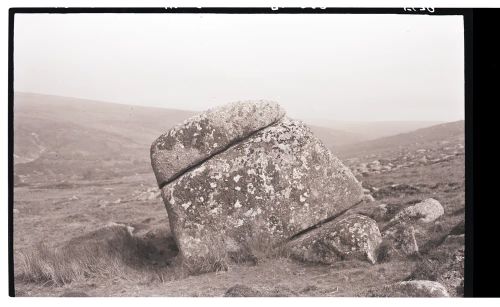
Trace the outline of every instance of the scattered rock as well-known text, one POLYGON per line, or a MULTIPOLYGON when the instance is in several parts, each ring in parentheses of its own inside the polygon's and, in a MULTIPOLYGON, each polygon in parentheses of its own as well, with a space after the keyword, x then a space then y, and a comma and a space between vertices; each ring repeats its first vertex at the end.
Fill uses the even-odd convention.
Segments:
POLYGON ((244 285, 240 285, 238 284, 231 287, 225 292, 224 297, 259 297, 263 296, 261 292, 260 291, 244 285))
POLYGON ((434 199, 430 198, 423 201, 412 206, 410 206, 400 211, 389 223, 392 224, 398 222, 414 222, 429 223, 434 221, 444 214, 444 209, 440 203, 434 199))
POLYGON ((17 209, 13 209, 13 213, 15 214, 19 214, 19 210, 17 209))
POLYGON ((375 263, 377 259, 377 249, 382 240, 379 230, 375 221, 363 215, 356 214, 336 219, 306 233, 288 243, 287 248, 293 257, 303 261, 331 264, 341 260, 350 260, 354 259, 363 260, 367 260, 372 263, 375 263))
POLYGON ((251 241, 265 242, 270 246, 279 243, 304 230, 359 203, 363 195, 361 186, 354 176, 312 133, 303 123, 286 118, 280 120, 282 112, 278 106, 260 102, 253 107, 250 102, 221 109, 221 116, 216 112, 198 116, 161 137, 152 146, 152 163, 160 185, 169 182, 162 189, 162 196, 166 206, 172 231, 179 246, 181 258, 193 269, 207 257, 224 258, 224 252, 238 256, 247 251, 246 245, 251 241), (212 157, 214 144, 223 149, 221 144, 234 145, 212 157), (201 158, 205 159, 202 164, 183 172, 186 167, 190 167, 201 158), (265 123, 275 123, 268 127, 250 111, 266 118, 265 123), (214 124, 206 118, 223 119, 228 122, 214 124), (194 150, 187 140, 194 140, 200 147, 194 150), (178 155, 186 158, 167 158, 168 155, 178 155), (240 132, 228 132, 223 129, 234 129, 240 132), (202 146, 197 139, 207 143, 202 146))
POLYGON ((404 281, 385 286, 379 289, 369 292, 368 296, 385 297, 450 297, 446 289, 443 285, 439 283, 434 281, 424 280, 414 280, 412 281, 404 281))
POLYGON ((380 161, 376 160, 374 161, 369 164, 368 163, 368 168, 372 171, 380 171, 381 169, 381 165, 380 161))
POLYGON ((428 162, 427 156, 424 156, 417 161, 423 164, 427 164, 428 162))

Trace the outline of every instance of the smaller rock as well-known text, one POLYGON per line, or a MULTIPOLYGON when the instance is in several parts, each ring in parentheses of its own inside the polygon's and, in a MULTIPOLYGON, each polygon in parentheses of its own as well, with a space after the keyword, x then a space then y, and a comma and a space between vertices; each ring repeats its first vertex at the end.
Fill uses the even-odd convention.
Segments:
POLYGON ((393 297, 450 297, 446 289, 443 285, 439 283, 434 281, 424 280, 415 280, 413 281, 407 281, 399 282, 394 284, 388 285, 382 288, 379 293, 374 293, 376 294, 372 296, 393 297))
POLYGON ((13 209, 13 213, 15 214, 19 214, 19 210, 17 209, 13 209))
POLYGON ((261 292, 248 286, 238 284, 231 287, 225 292, 224 297, 259 297, 263 296, 261 292))
POLYGON ((374 161, 369 164, 369 168, 373 171, 380 171, 381 169, 381 165, 380 161, 376 160, 374 161))
POLYGON ((365 260, 375 263, 377 259, 377 249, 382 240, 380 232, 375 221, 368 217, 358 214, 354 214, 345 217, 336 219, 306 233, 289 243, 288 247, 292 256, 303 261, 330 264, 334 263, 340 260, 350 260, 352 259, 365 260))
POLYGON ((397 222, 403 222, 416 221, 424 223, 429 223, 434 221, 444 214, 444 209, 440 203, 434 199, 430 198, 423 201, 412 206, 410 206, 400 211, 389 223, 390 224, 397 222))

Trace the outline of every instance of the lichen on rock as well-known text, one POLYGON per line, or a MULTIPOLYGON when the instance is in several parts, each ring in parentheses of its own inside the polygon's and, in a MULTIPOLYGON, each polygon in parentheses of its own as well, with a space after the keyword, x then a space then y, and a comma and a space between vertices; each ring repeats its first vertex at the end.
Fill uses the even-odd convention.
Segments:
POLYGON ((275 102, 263 100, 259 101, 249 101, 237 102, 214 108, 193 117, 174 127, 154 141, 151 147, 151 162, 159 187, 165 184, 190 167, 225 149, 234 143, 249 136, 249 135, 278 121, 285 115, 285 111, 275 102))

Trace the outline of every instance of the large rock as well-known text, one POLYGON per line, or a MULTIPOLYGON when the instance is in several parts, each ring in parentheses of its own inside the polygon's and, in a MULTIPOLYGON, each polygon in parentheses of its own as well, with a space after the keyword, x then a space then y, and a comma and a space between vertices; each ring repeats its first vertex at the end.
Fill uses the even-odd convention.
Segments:
MULTIPOLYGON (((157 178, 175 178, 163 186, 162 195, 168 212, 171 228, 179 247, 182 259, 192 267, 197 267, 197 263, 203 263, 215 253, 217 259, 222 257, 221 251, 236 255, 247 252, 248 246, 255 242, 272 246, 332 216, 340 213, 358 203, 363 195, 361 186, 352 174, 312 133, 305 125, 298 121, 285 118, 270 126, 260 125, 251 126, 255 131, 242 129, 247 137, 238 141, 228 148, 211 156, 195 167, 166 176, 166 171, 172 166, 172 159, 166 157, 166 151, 161 156, 152 154, 156 160, 153 164, 157 178)), ((215 135, 225 135, 230 132, 216 130, 239 126, 231 121, 251 122, 255 116, 249 111, 242 112, 242 117, 233 119, 225 117, 230 123, 204 132, 215 135), (248 113, 249 119, 243 117, 248 113)), ((175 135, 189 135, 198 121, 207 118, 201 114, 197 120, 191 119, 185 129, 177 128, 175 135)), ((190 147, 184 153, 180 146, 174 154, 188 156, 193 152, 190 147)), ((177 164, 174 169, 183 170, 195 160, 187 159, 185 165, 177 164)), ((211 149, 210 141, 217 140, 206 136, 200 136, 211 149)), ((248 104, 242 104, 242 110, 253 110, 248 104)), ((237 105, 232 105, 232 113, 239 114, 237 105)), ((271 118, 280 118, 277 110, 271 118)), ((218 118, 216 113, 211 117, 218 118)))
POLYGON ((160 188, 174 178, 180 173, 222 151, 253 133, 276 122, 284 116, 285 112, 276 102, 262 101, 252 102, 248 101, 228 104, 208 111, 193 117, 178 125, 154 141, 151 147, 151 163, 160 188))
POLYGON ((356 214, 336 219, 306 233, 288 244, 288 249, 292 256, 304 261, 331 264, 341 260, 367 260, 374 264, 377 259, 377 249, 382 240, 378 227, 375 221, 363 215, 356 214))

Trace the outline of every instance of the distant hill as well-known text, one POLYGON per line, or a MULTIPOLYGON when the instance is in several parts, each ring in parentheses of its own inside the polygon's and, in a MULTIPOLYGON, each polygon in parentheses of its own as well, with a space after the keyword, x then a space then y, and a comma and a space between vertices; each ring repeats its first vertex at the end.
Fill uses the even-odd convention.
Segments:
MULTIPOLYGON (((149 148, 152 142, 160 135, 175 125, 196 114, 195 112, 173 109, 134 106, 57 96, 26 93, 15 93, 14 102, 14 154, 15 172, 22 177, 38 176, 42 179, 49 175, 60 180, 68 178, 94 178, 98 177, 113 178, 119 175, 150 172, 149 148)), ((408 142, 412 143, 422 140, 440 139, 445 134, 455 135, 458 127, 449 127, 445 124, 427 129, 422 129, 412 133, 385 138, 370 142, 363 142, 371 137, 365 134, 313 125, 309 125, 314 134, 335 152, 354 152, 383 149, 392 146, 405 146, 408 142)))
MULTIPOLYGON (((149 146, 158 136, 172 127, 195 114, 194 112, 171 109, 132 106, 66 97, 26 93, 16 93, 14 104, 15 143, 14 156, 15 163, 26 163, 40 158, 75 159, 98 159, 115 160, 132 158, 149 159, 149 146)), ((315 126, 310 126, 313 132, 330 148, 358 142, 364 139, 362 136, 338 130, 315 126)))
POLYGON ((347 145, 361 142, 367 139, 365 136, 361 135, 340 130, 311 125, 307 125, 311 130, 329 149, 334 150, 343 146, 347 145))
POLYGON ((346 132, 360 137, 364 140, 369 140, 404 133, 413 131, 418 129, 440 124, 444 122, 434 121, 368 121, 364 122, 356 121, 342 121, 336 120, 314 119, 303 119, 308 124, 346 132))
POLYGON ((129 164, 136 167, 128 166, 124 168, 134 172, 140 169, 149 170, 149 148, 153 140, 176 124, 192 116, 197 113, 181 110, 131 106, 72 98, 38 94, 16 93, 14 100, 14 160, 16 171, 20 175, 36 172, 70 174, 77 175, 84 172, 114 169, 116 170, 129 164))
POLYGON ((430 148, 447 144, 463 144, 465 136, 464 120, 446 123, 420 129, 414 131, 362 142, 345 146, 335 151, 339 156, 348 157, 359 156, 369 154, 379 154, 383 152, 391 152, 404 150, 408 151, 417 150, 420 148, 430 148))

